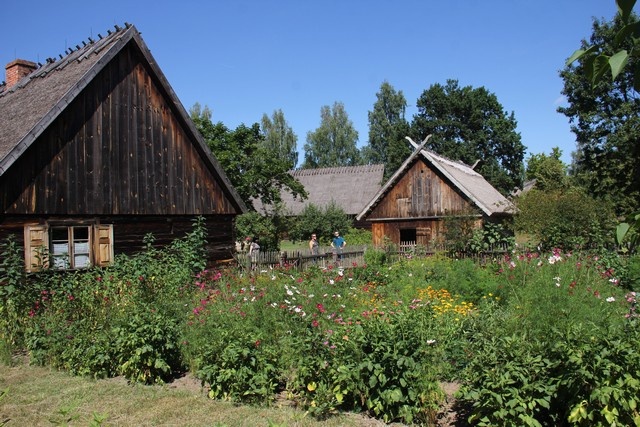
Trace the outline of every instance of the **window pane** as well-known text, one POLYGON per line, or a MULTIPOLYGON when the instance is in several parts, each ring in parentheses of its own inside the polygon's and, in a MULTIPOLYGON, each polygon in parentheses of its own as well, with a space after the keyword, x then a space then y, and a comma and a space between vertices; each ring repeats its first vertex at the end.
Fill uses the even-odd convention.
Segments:
POLYGON ((52 241, 68 241, 68 231, 67 227, 53 227, 55 228, 51 228, 51 237, 52 241))
POLYGON ((74 254, 76 255, 85 254, 89 254, 89 243, 86 241, 82 242, 74 241, 74 254))
POLYGON ((68 257, 69 256, 65 256, 61 257, 54 257, 52 258, 53 262, 53 268, 58 269, 65 269, 69 268, 68 257))
POLYGON ((52 255, 56 256, 57 255, 69 254, 69 247, 67 242, 57 243, 55 241, 52 245, 52 255))
POLYGON ((76 254, 74 258, 74 267, 77 268, 82 268, 87 267, 90 265, 89 258, 88 254, 84 254, 80 255, 76 254))
POLYGON ((76 240, 88 240, 89 233, 88 228, 89 227, 73 227, 73 239, 76 240))

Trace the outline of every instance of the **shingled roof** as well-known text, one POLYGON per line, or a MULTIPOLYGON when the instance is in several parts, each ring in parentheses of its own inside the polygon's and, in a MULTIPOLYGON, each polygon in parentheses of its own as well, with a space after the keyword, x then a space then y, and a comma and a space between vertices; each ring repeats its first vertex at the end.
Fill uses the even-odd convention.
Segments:
MULTIPOLYGON (((319 207, 325 207, 333 201, 349 215, 357 215, 378 191, 383 184, 384 164, 373 165, 355 166, 309 169, 295 170, 288 172, 303 185, 308 194, 308 198, 304 200, 296 199, 289 193, 282 191, 281 196, 288 212, 292 215, 300 215, 307 205, 312 204, 319 207)), ((254 201, 254 207, 259 212, 264 212, 264 206, 258 201, 254 201)))
POLYGON ((363 220, 375 207, 411 166, 418 157, 422 157, 426 162, 443 175, 456 188, 469 199, 487 216, 509 214, 515 211, 514 205, 491 185, 484 177, 467 165, 461 162, 453 161, 415 144, 411 141, 417 148, 414 152, 384 185, 356 217, 357 220, 363 220))
POLYGON ((97 40, 90 38, 74 48, 69 49, 57 59, 49 58, 34 71, 9 88, 6 84, 0 85, 0 178, 11 166, 58 116, 123 48, 130 43, 134 43, 144 57, 153 75, 157 78, 161 88, 170 100, 176 116, 180 118, 185 129, 190 135, 202 157, 209 161, 212 169, 225 184, 231 198, 245 211, 245 206, 219 164, 194 126, 187 113, 145 44, 135 26, 126 23, 124 27, 114 26, 115 30, 108 30, 106 37, 99 34, 97 40))

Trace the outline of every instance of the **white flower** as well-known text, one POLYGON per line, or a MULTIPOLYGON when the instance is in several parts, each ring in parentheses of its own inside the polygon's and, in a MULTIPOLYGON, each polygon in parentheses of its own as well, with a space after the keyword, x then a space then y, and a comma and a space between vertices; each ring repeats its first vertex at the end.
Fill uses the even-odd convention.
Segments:
POLYGON ((436 340, 430 339, 425 342, 429 345, 437 343, 436 342, 436 340))
POLYGON ((611 303, 612 302, 616 301, 614 300, 616 299, 612 296, 611 296, 607 298, 606 301, 611 303))
POLYGON ((341 269, 338 273, 339 276, 343 276, 343 274, 344 274, 342 270, 341 269))
POLYGON ((272 281, 276 280, 276 276, 274 275, 272 275, 271 278, 272 281))
POLYGON ((411 277, 414 275, 411 273, 410 272, 408 276, 411 277))
POLYGON ((291 295, 289 296, 293 295, 293 292, 291 290, 288 290, 286 291, 287 295, 291 295))
POLYGON ((332 286, 334 283, 335 283, 333 279, 330 279, 329 282, 332 286))
POLYGON ((314 294, 309 294, 308 296, 309 298, 313 298, 314 296, 314 294))
POLYGON ((297 313, 301 312, 301 308, 300 307, 296 307, 295 306, 294 311, 297 313))

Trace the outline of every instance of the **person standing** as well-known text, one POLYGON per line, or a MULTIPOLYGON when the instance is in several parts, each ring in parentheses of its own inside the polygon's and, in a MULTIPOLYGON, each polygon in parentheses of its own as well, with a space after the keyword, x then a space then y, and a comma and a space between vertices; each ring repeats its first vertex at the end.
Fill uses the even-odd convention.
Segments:
POLYGON ((252 268, 257 268, 257 264, 259 260, 260 245, 259 245, 257 236, 256 238, 255 236, 251 241, 249 248, 249 253, 248 251, 252 264, 252 268))
POLYGON ((313 264, 317 264, 317 258, 319 254, 319 244, 317 240, 317 236, 314 232, 314 235, 313 233, 309 242, 309 246, 310 252, 312 256, 312 260, 313 264))
POLYGON ((333 258, 334 264, 338 265, 338 262, 342 260, 343 256, 343 249, 346 245, 346 242, 343 237, 341 237, 339 232, 335 230, 334 235, 332 240, 331 245, 333 253, 333 258))

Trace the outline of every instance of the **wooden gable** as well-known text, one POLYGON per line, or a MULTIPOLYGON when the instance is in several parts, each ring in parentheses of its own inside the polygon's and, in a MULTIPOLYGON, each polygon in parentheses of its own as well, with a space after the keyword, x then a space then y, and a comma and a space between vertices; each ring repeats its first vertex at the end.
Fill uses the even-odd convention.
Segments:
POLYGON ((117 53, 75 97, 2 176, 0 192, 2 212, 6 214, 121 215, 171 215, 238 214, 244 210, 229 190, 229 185, 210 162, 211 154, 198 144, 197 137, 149 66, 138 45, 130 42, 117 53))
POLYGON ((436 170, 421 158, 417 157, 413 163, 397 181, 397 183, 386 192, 367 216, 367 220, 396 219, 429 218, 459 214, 469 211, 473 205, 465 198, 436 170))

